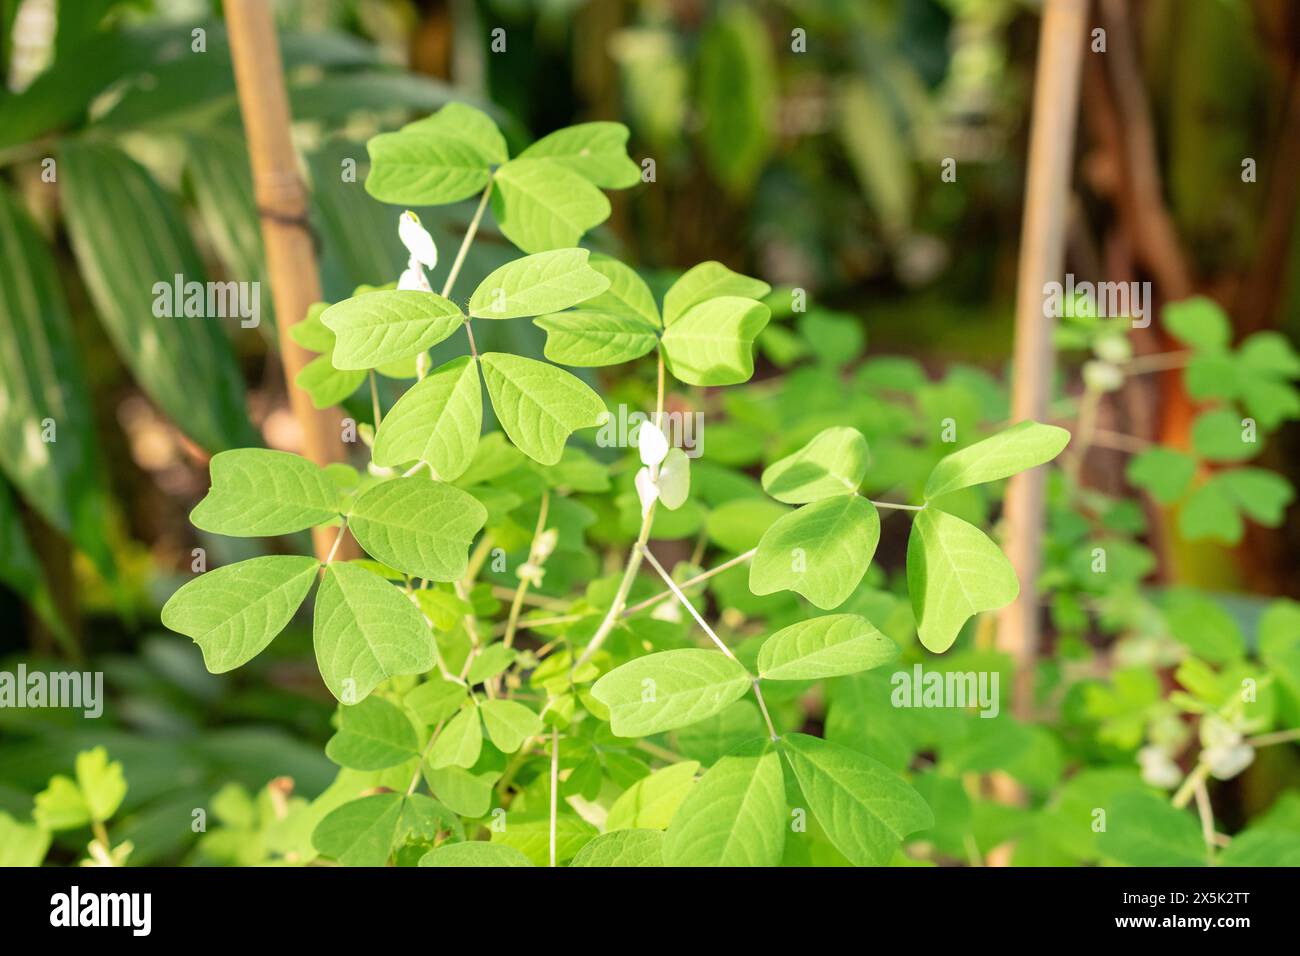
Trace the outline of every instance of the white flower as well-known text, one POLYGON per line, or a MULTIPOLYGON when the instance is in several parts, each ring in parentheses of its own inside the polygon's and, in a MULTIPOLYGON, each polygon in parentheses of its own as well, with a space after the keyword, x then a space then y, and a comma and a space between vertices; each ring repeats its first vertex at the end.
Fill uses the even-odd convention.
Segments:
POLYGON ((652 467, 659 465, 664 459, 668 452, 668 441, 663 432, 653 422, 647 421, 640 426, 638 433, 638 445, 642 464, 652 467))
POLYGON ((408 209, 399 218, 399 237, 413 260, 430 270, 437 266, 437 249, 431 235, 421 224, 417 215, 408 209))
POLYGON ((1202 759, 1209 767, 1212 775, 1218 780, 1227 780, 1236 776, 1246 769, 1253 761, 1255 754, 1254 748, 1248 744, 1243 743, 1233 746, 1208 749, 1203 752, 1202 759))
POLYGON ((657 499, 660 493, 652 478, 648 467, 642 467, 635 476, 635 485, 640 502, 642 518, 646 515, 657 499))
POLYGON ((1138 761, 1141 766, 1141 774, 1143 781, 1149 785, 1163 789, 1172 789, 1178 785, 1182 778, 1181 770, 1165 749, 1156 745, 1149 745, 1141 749, 1138 754, 1138 761))
POLYGON ((413 256, 407 268, 401 275, 398 284, 398 290, 433 291, 418 261, 413 256))

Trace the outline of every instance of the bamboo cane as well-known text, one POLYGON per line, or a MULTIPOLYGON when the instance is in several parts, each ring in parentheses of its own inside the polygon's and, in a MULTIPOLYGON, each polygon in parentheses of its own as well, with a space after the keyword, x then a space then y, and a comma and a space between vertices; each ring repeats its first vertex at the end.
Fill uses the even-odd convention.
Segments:
MULTIPOLYGON (((1052 346, 1053 320, 1045 315, 1043 287, 1048 282, 1062 279, 1082 59, 1088 20, 1088 0, 1047 0, 1041 24, 1019 261, 1012 388, 1012 417, 1014 421, 1046 418, 1054 356, 1052 346)), ((1013 712, 1027 718, 1032 708, 1032 682, 1039 641, 1036 583, 1040 567, 1045 477, 1043 469, 1032 469, 1011 479, 1006 500, 1006 550, 1021 584, 1020 597, 1001 612, 996 645, 1013 656, 1016 670, 1013 712)))
MULTIPOLYGON (((322 297, 309 221, 306 191, 298 172, 297 158, 290 136, 290 116, 279 47, 272 17, 272 5, 264 0, 225 0, 224 4, 239 103, 249 149, 255 195, 278 328, 279 351, 292 413, 301 430, 303 455, 320 466, 346 459, 336 410, 316 410, 306 392, 294 384, 295 376, 312 357, 289 336, 290 327, 304 318, 308 308, 322 297)), ((338 533, 332 528, 316 528, 313 533, 316 554, 324 561, 338 533)))

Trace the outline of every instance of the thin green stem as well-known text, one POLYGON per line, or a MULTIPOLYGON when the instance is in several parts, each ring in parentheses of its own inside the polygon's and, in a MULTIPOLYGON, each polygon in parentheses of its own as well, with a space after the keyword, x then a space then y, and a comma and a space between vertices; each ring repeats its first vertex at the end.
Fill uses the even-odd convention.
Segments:
POLYGON ((1134 375, 1180 368, 1186 366, 1195 353, 1191 349, 1138 356, 1120 366, 1125 375, 1134 375))
POLYGON ((1203 837, 1210 860, 1212 863, 1216 852, 1215 827, 1206 784, 1204 780, 1199 780, 1194 789, 1198 815, 1200 819, 1203 837))
POLYGON ((342 521, 337 535, 325 560, 324 564, 327 566, 332 562, 335 557, 345 533, 348 525, 348 518, 344 517, 342 521))
MULTIPOLYGON (((567 614, 541 618, 531 619, 523 624, 523 630, 529 630, 536 628, 573 623, 583 619, 588 615, 576 614, 567 614)), ((496 626, 493 631, 493 636, 503 636, 508 628, 508 623, 503 623, 496 626)))
MULTIPOLYGON (((570 607, 568 602, 558 599, 546 597, 535 593, 528 593, 524 599, 524 604, 556 612, 568 612, 570 607)), ((493 596, 504 601, 513 600, 514 590, 506 586, 500 585, 493 585, 491 589, 493 596)))
POLYGON ((107 831, 102 821, 92 821, 92 830, 96 839, 103 847, 106 859, 112 859, 111 855, 112 845, 107 831))
POLYGON ((676 583, 653 555, 648 548, 643 548, 645 558, 668 586, 671 592, 691 615, 722 653, 733 660, 738 660, 732 651, 718 636, 712 628, 680 589, 676 583))
MULTIPOLYGON (((683 582, 678 586, 684 589, 693 586, 729 569, 751 559, 755 554, 758 548, 753 548, 691 578, 683 582)), ((627 617, 654 606, 673 596, 673 590, 666 590, 658 594, 629 607, 623 611, 622 616, 627 617)))
POLYGON ((557 852, 556 840, 557 820, 559 755, 558 740, 558 728, 553 725, 551 736, 550 791, 549 850, 549 864, 552 868, 557 866, 557 852))
POLYGON ((444 283, 441 294, 443 298, 449 297, 460 270, 463 264, 470 246, 477 232, 489 200, 494 182, 490 179, 482 194, 479 204, 462 240, 461 244, 444 283))
POLYGON ((381 422, 381 409, 377 385, 377 381, 375 372, 372 368, 368 373, 370 390, 372 401, 374 424, 376 431, 379 429, 381 422))
POLYGON ((868 499, 876 508, 918 512, 926 509, 927 505, 913 505, 881 501, 872 499, 868 499))
MULTIPOLYGON (((507 648, 512 646, 524 600, 531 583, 531 576, 520 575, 520 581, 511 604, 503 643, 507 648)), ((548 516, 549 504, 549 490, 545 490, 542 496, 539 508, 539 513, 529 551, 527 560, 529 564, 539 568, 546 558, 538 552, 539 541, 546 529, 545 524, 548 516)))
MULTIPOLYGON (((686 609, 724 655, 739 664, 739 661, 731 650, 721 639, 689 600, 654 556, 648 549, 644 549, 646 559, 666 583, 673 594, 686 609)), ((772 740, 776 741, 779 737, 769 712, 757 677, 749 673, 752 687, 772 740)), ((749 670, 741 665, 748 675, 749 670)))
POLYGON ((1245 739, 1244 743, 1256 748, 1278 744, 1300 741, 1300 727, 1253 736, 1245 739))
POLYGON ((680 754, 655 744, 647 740, 639 740, 635 744, 636 748, 669 763, 674 763, 681 762, 684 758, 680 754))
POLYGON ((1195 767, 1188 774, 1179 788, 1171 799, 1173 806, 1179 809, 1185 808, 1194 794, 1198 785, 1203 785, 1209 774, 1210 770, 1209 766, 1199 760, 1195 767))
MULTIPOLYGON (((589 660, 603 644, 622 615, 632 585, 639 570, 644 549, 649 539, 657 504, 656 498, 645 511, 637 538, 631 550, 615 597, 593 637, 574 664, 573 671, 589 660)), ((665 398, 665 366, 662 350, 657 353, 658 366, 657 373, 658 382, 655 415, 656 426, 662 421, 665 398)))
POLYGON ((418 784, 423 766, 429 755, 435 742, 439 735, 446 721, 445 720, 438 723, 434 729, 422 753, 418 764, 406 791, 407 796, 411 795, 414 791, 418 784))
POLYGON ((471 586, 492 548, 492 541, 491 532, 484 534, 470 556, 463 580, 466 586, 471 586))

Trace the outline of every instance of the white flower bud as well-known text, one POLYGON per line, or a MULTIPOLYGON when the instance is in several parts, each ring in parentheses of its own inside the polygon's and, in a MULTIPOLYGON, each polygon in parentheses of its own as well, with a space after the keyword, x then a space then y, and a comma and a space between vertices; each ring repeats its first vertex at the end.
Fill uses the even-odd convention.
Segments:
POLYGON ((1096 392, 1111 392, 1120 388, 1123 384, 1124 378, 1122 370, 1110 363, 1096 360, 1090 360, 1083 365, 1082 376, 1087 387, 1096 392))
POLYGON ((437 265, 437 250, 432 236, 421 224, 415 213, 407 210, 399 218, 399 237, 412 258, 427 268, 432 269, 437 265))
POLYGON ((1180 783, 1182 775, 1178 766, 1164 748, 1152 744, 1141 749, 1138 754, 1138 760, 1141 766, 1141 775, 1144 782, 1150 786, 1165 789, 1172 789, 1180 783))
POLYGON ((635 485, 640 502, 642 517, 646 516, 658 497, 658 489, 653 481, 648 467, 642 467, 635 476, 635 485))
POLYGON ((638 442, 640 457, 643 464, 652 467, 658 466, 664 459, 668 452, 668 441, 663 432, 653 422, 647 421, 640 426, 638 433, 638 442))

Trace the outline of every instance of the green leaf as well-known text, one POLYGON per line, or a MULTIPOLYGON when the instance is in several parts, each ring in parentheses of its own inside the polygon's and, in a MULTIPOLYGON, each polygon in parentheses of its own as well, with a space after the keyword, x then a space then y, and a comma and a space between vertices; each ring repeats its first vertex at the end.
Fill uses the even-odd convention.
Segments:
POLYGON ((418 609, 399 588, 355 564, 336 562, 328 566, 316 596, 313 638, 318 667, 328 688, 340 702, 358 704, 380 683, 390 677, 428 672, 435 664, 433 637, 418 609))
POLYGON ((1000 608, 1014 600, 1019 592, 1019 584, 1014 571, 1004 554, 980 529, 958 518, 928 507, 915 517, 909 538, 906 564, 908 585, 921 644, 933 653, 942 653, 952 645, 966 621, 975 614, 1000 608))
POLYGON ((522 853, 513 847, 498 843, 474 841, 446 844, 432 849, 419 860, 419 867, 531 867, 535 865, 522 853))
POLYGON ((749 589, 758 596, 790 589, 802 595, 820 608, 829 609, 839 606, 857 588, 870 563, 879 540, 880 524, 878 513, 869 500, 855 496, 839 496, 808 504, 780 518, 770 526, 760 541, 750 568, 749 589))
POLYGON ((716 261, 706 261, 691 268, 680 277, 667 292, 664 299, 664 326, 670 327, 683 317, 694 307, 708 300, 720 297, 741 298, 758 300, 764 298, 771 290, 767 283, 735 272, 716 261))
POLYGON ((1165 306, 1162 317, 1162 322, 1171 335, 1188 346, 1200 350, 1221 350, 1227 347, 1231 338, 1231 326, 1226 315, 1218 304, 1203 296, 1196 296, 1165 306))
POLYGON ((1179 451, 1162 447, 1154 447, 1131 458, 1127 467, 1126 475, 1129 482, 1148 491, 1156 501, 1167 505, 1173 503, 1182 497, 1195 474, 1196 462, 1194 458, 1179 451))
POLYGON ((605 827, 607 832, 623 829, 646 829, 663 830, 669 825, 682 802, 693 786, 695 774, 701 765, 694 761, 684 761, 661 769, 637 781, 621 794, 610 808, 605 827))
POLYGON ((91 750, 79 752, 76 757, 75 768, 78 787, 86 805, 91 820, 102 823, 110 819, 118 810, 127 792, 127 787, 121 762, 110 762, 106 748, 99 746, 91 750))
POLYGON ((831 427, 822 431, 798 451, 775 462, 763 470, 762 479, 763 490, 779 501, 792 504, 803 504, 834 496, 854 493, 865 477, 870 459, 867 441, 855 428, 831 427))
POLYGON ((693 307, 667 328, 662 339, 665 361, 669 371, 679 380, 690 385, 713 386, 737 384, 747 381, 753 374, 752 346, 755 338, 768 322, 770 311, 767 306, 751 299, 732 296, 723 296, 708 300, 693 307))
POLYGON ((1211 481, 1221 484, 1226 493, 1236 503, 1238 507, 1255 521, 1269 527, 1281 526, 1287 506, 1294 500, 1294 490, 1286 479, 1272 472, 1256 468, 1244 467, 1218 473, 1211 481))
MULTIPOLYGON (((548 865, 551 840, 549 817, 543 815, 532 815, 521 819, 522 814, 511 814, 503 828, 492 832, 492 842, 515 847, 537 866, 548 865)), ((558 865, 564 865, 576 856, 581 849, 598 834, 591 824, 571 813, 561 812, 556 819, 555 834, 556 860, 558 865)))
POLYGON ((967 487, 1002 479, 1052 460, 1065 448, 1071 438, 1069 432, 1059 427, 1025 421, 947 456, 938 463, 927 480, 924 495, 927 500, 967 487))
POLYGON ((1117 793, 1110 803, 1106 818, 1106 829, 1098 835, 1098 846, 1104 856, 1128 866, 1204 866, 1206 861, 1206 851, 1197 822, 1189 812, 1176 809, 1164 798, 1141 791, 1117 793))
POLYGON ((204 283, 203 262, 173 198, 162 191, 144 168, 114 146, 67 138, 60 141, 59 190, 72 247, 93 303, 116 350, 148 395, 199 445, 211 451, 256 444, 256 434, 248 421, 243 378, 223 324, 234 326, 242 317, 207 315, 208 302, 203 303, 204 316, 172 315, 175 276, 187 283, 204 283))
POLYGON ((844 317, 826 310, 815 309, 803 314, 798 323, 799 333, 807 343, 810 350, 821 362, 840 368, 854 362, 861 354, 864 343, 864 334, 859 319, 855 316, 844 317))
POLYGON ((477 707, 467 702, 440 732, 429 753, 428 762, 431 768, 436 770, 454 766, 468 769, 478 761, 482 746, 482 728, 477 707))
POLYGON ((257 537, 287 534, 331 521, 339 515, 339 494, 336 486, 319 466, 295 454, 265 449, 249 448, 218 453, 210 461, 211 489, 191 512, 190 520, 197 528, 214 533, 242 537, 257 537))
POLYGON ((654 350, 659 341, 656 328, 637 318, 583 308, 542 316, 534 320, 534 324, 548 333, 544 355, 553 362, 578 367, 598 367, 618 364, 639 358, 654 350))
POLYGON ((289 328, 289 334, 293 341, 309 351, 320 353, 332 353, 336 340, 335 334, 322 323, 321 317, 330 303, 318 302, 309 307, 304 318, 289 328))
POLYGON ((536 141, 519 155, 520 159, 550 159, 579 174, 596 186, 611 189, 621 189, 635 185, 640 179, 639 167, 628 157, 626 149, 628 130, 623 124, 611 122, 589 122, 560 129, 536 141))
POLYGON ((743 666, 733 659, 715 651, 691 648, 665 651, 633 660, 604 675, 592 687, 592 695, 608 708, 613 734, 623 737, 638 737, 686 726, 716 713, 744 695, 751 686, 751 679, 743 666))
POLYGON ((353 394, 365 379, 367 374, 365 370, 340 370, 335 368, 329 355, 320 355, 303 367, 294 380, 296 386, 307 391, 316 409, 325 409, 340 403, 353 394))
POLYGON ((342 804, 331 811, 317 824, 312 834, 312 846, 323 856, 334 859, 346 866, 371 867, 384 866, 391 854, 396 841, 404 803, 403 795, 396 793, 379 793, 342 804))
MULTIPOLYGON (((116 563, 107 543, 106 524, 109 509, 99 473, 96 425, 85 374, 55 259, 31 220, 6 188, 0 188, 0 342, 0 379, 4 384, 4 401, 0 403, 0 466, 24 498, 49 524, 71 536, 106 577, 112 578, 116 563), (57 432, 43 435, 47 418, 55 424, 57 432)), ((20 534, 18 521, 5 517, 9 532, 0 532, 0 543, 7 544, 20 534)), ((12 547, 5 548, 12 569, 17 563, 12 547)))
POLYGON ((501 770, 492 770, 476 773, 454 766, 434 771, 426 765, 425 772, 431 789, 443 803, 455 812, 464 816, 475 818, 485 816, 491 807, 495 783, 501 778, 501 770))
POLYGON ((1197 417, 1192 426, 1192 442, 1197 454, 1212 461, 1237 462, 1253 457, 1259 453, 1260 447, 1256 441, 1247 441, 1245 429, 1239 415, 1226 409, 1218 409, 1203 413, 1197 417))
POLYGON ((664 867, 662 851, 664 835, 660 830, 640 829, 623 829, 603 834, 588 842, 572 860, 570 867, 664 867))
POLYGON ((364 771, 381 770, 404 763, 418 755, 418 743, 414 728, 402 709, 379 696, 371 696, 356 705, 340 707, 340 728, 326 744, 325 753, 329 759, 340 766, 364 771))
POLYGON ((480 708, 484 725, 493 744, 504 753, 515 753, 527 739, 541 733, 544 725, 539 716, 526 706, 515 701, 497 699, 482 701, 480 708))
POLYGON ((414 126, 396 132, 382 133, 369 139, 366 145, 371 164, 364 187, 370 195, 383 202, 409 206, 446 204, 459 201, 482 192, 491 178, 488 160, 476 144, 440 135, 425 128, 414 126))
POLYGON ((662 325, 654 297, 644 280, 631 268, 610 256, 594 253, 589 260, 589 266, 610 280, 609 288, 597 296, 585 302, 585 308, 618 315, 626 318, 642 320, 657 329, 662 325))
POLYGON ((245 138, 226 129, 187 130, 183 136, 185 178, 193 191, 198 221, 202 223, 227 276, 260 283, 260 331, 269 342, 276 339, 275 320, 250 166, 248 148, 245 138))
POLYGON ((698 101, 703 125, 701 136, 710 171, 732 195, 740 196, 751 190, 771 151, 778 71, 773 60, 771 42, 762 16, 745 4, 727 4, 710 21, 701 38, 699 49, 698 101))
POLYGON ((314 557, 274 555, 255 558, 209 571, 188 582, 173 594, 161 611, 161 622, 167 628, 190 637, 200 646, 207 670, 215 674, 224 673, 242 665, 260 653, 291 620, 310 590, 320 564, 314 557))
POLYGON ((1284 830, 1267 829, 1256 825, 1233 837, 1232 841, 1218 859, 1218 865, 1225 867, 1300 867, 1300 834, 1284 830))
POLYGON ((464 316, 453 302, 433 293, 415 290, 385 290, 365 293, 330 306, 322 315, 322 322, 337 335, 332 363, 339 369, 368 369, 418 354, 449 337, 464 322, 464 316))
POLYGON ((517 658, 517 652, 501 643, 497 643, 489 646, 476 656, 469 669, 467 677, 469 685, 480 684, 503 672, 517 658))
POLYGON ((880 866, 888 861, 904 837, 913 832, 929 828, 935 822, 930 809, 916 791, 882 764, 864 755, 821 739, 797 733, 782 738, 783 749, 810 809, 834 846, 856 866, 880 866))
POLYGON ((493 215, 502 233, 524 252, 533 253, 576 246, 585 232, 609 217, 610 205, 603 193, 582 176, 553 159, 515 159, 497 169, 491 201, 493 215))
POLYGON ((725 550, 739 554, 757 546, 765 533, 777 520, 790 513, 790 509, 776 502, 759 497, 742 497, 726 501, 712 509, 707 515, 706 530, 709 540, 725 550))
POLYGON ((356 500, 349 518, 351 531, 366 551, 385 564, 414 576, 436 581, 453 581, 462 577, 467 567, 469 546, 487 519, 486 509, 468 493, 447 484, 418 476, 387 481, 369 489, 356 500))
POLYGON ((1244 533, 1244 525, 1237 506, 1225 483, 1212 479, 1198 487, 1188 498, 1179 511, 1179 533, 1188 540, 1214 539, 1233 546, 1240 541, 1244 533))
POLYGON ((473 316, 486 319, 506 319, 540 315, 566 309, 608 290, 609 280, 590 266, 588 250, 577 248, 562 248, 517 259, 495 270, 478 285, 469 302, 469 313, 473 316))
POLYGON ((1215 664, 1227 664, 1240 660, 1246 653, 1245 640, 1234 618, 1216 601, 1193 590, 1175 590, 1169 594, 1165 611, 1165 619, 1170 635, 1185 645, 1198 657, 1215 664))
POLYGON ((0 867, 39 867, 44 860, 50 844, 50 833, 38 825, 22 825, 7 813, 0 811, 0 867))
POLYGON ((1275 331, 1264 331, 1253 334, 1243 342, 1238 354, 1240 360, 1251 372, 1288 379, 1300 378, 1300 357, 1283 334, 1275 331))
POLYGON ((38 826, 49 831, 56 831, 79 828, 91 823, 90 811, 80 790, 74 781, 63 775, 57 775, 49 779, 48 787, 34 796, 33 817, 38 826))
POLYGON ((554 465, 560 460, 566 440, 574 430, 601 425, 609 414, 600 396, 573 375, 546 363, 510 354, 493 352, 483 354, 480 361, 484 379, 496 413, 507 436, 526 455, 544 465, 554 465))
POLYGON ((657 482, 660 502, 669 510, 675 510, 681 507, 688 499, 690 488, 690 458, 680 448, 670 448, 661 465, 657 482))
POLYGON ((484 164, 498 165, 507 162, 508 156, 506 142, 492 118, 480 110, 459 102, 452 102, 447 104, 432 115, 403 126, 402 131, 430 135, 439 140, 455 140, 475 150, 479 155, 484 164))
POLYGON ((689 793, 673 818, 665 836, 663 850, 665 862, 671 866, 778 866, 785 844, 786 796, 780 757, 774 749, 760 756, 725 756, 710 768, 689 793))
POLYGON ((403 699, 403 703, 423 723, 428 726, 433 726, 443 722, 454 714, 466 700, 467 691, 466 686, 435 676, 411 689, 403 699))
POLYGON ((883 665, 895 659, 899 652, 898 647, 864 618, 851 614, 838 614, 812 618, 781 629, 764 642, 758 656, 759 677, 771 680, 812 680, 855 673, 883 665))
POLYGON ((477 448, 482 426, 481 388, 477 366, 469 356, 463 356, 440 366, 406 392, 383 418, 374 438, 373 463, 382 467, 395 467, 416 460, 428 463, 439 480, 452 481, 461 476, 469 466, 477 448))

